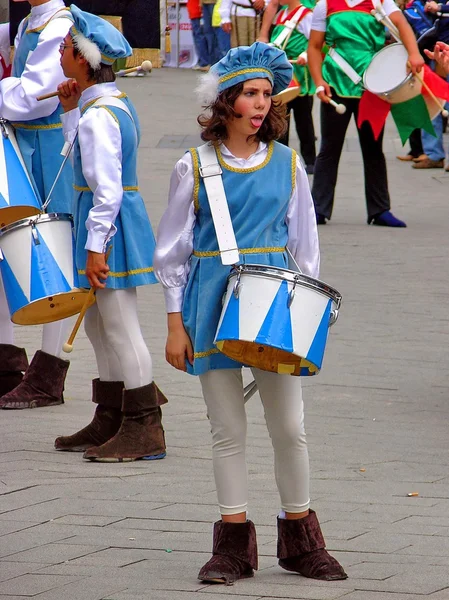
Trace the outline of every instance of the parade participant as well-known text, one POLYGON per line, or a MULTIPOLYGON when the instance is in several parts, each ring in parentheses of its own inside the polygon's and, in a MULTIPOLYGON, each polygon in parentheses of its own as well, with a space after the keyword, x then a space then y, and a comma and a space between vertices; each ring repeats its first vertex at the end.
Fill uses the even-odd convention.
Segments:
MULTIPOLYGON (((229 584, 238 579, 252 576, 257 567, 256 527, 247 518, 246 418, 241 369, 243 365, 221 354, 213 345, 230 267, 222 264, 216 235, 205 188, 200 176, 198 149, 191 149, 175 166, 171 180, 168 208, 160 223, 154 262, 156 275, 164 287, 168 316, 167 361, 176 368, 199 376, 212 432, 213 465, 221 518, 214 526, 213 556, 199 572, 199 580, 229 584)), ((210 112, 199 117, 203 139, 215 148, 221 169, 224 188, 241 260, 286 268, 288 247, 305 274, 317 277, 319 268, 319 247, 313 205, 304 168, 293 150, 274 141, 285 129, 284 108, 271 98, 287 87, 293 71, 282 50, 257 42, 251 46, 232 49, 204 78, 200 93, 210 112)), ((309 509, 309 462, 304 426, 304 413, 300 378, 252 369, 262 401, 275 455, 275 476, 281 499, 281 514, 278 520, 278 555, 280 567, 309 577, 328 580, 347 578, 342 568, 327 552, 315 512, 309 509)))
POLYGON ((0 26, 0 80, 10 75, 10 54, 9 31, 9 23, 2 23, 0 26))
MULTIPOLYGON (((17 140, 25 165, 42 200, 46 199, 64 158, 60 154, 64 144, 58 97, 38 103, 36 96, 54 91, 64 78, 59 60, 59 46, 67 33, 72 23, 70 11, 66 8, 63 0, 29 0, 31 12, 20 25, 16 40, 12 76, 0 81, 0 116, 12 122, 17 140)), ((2 285, 0 285, 0 360, 2 367, 0 378, 0 407, 8 409, 23 409, 62 404, 64 384, 70 362, 60 358, 69 323, 65 320, 44 325, 41 349, 36 352, 29 366, 25 350, 14 345, 13 330, 2 285), (23 380, 21 371, 26 371, 23 380)), ((53 192, 48 212, 71 213, 73 172, 67 164, 53 192)))
MULTIPOLYGON (((260 29, 258 40, 264 42, 268 43, 270 39, 270 31, 272 27, 274 18, 282 5, 281 0, 270 0, 265 9, 263 15, 262 23, 260 29)), ((303 0, 302 5, 308 8, 313 9, 316 3, 315 0, 303 0)))
MULTIPOLYGON (((307 66, 307 48, 312 20, 312 11, 301 4, 300 0, 289 0, 278 13, 271 36, 271 43, 285 51, 288 58, 297 61, 293 64, 294 76, 299 86, 299 96, 287 103, 287 113, 293 113, 295 119, 296 129, 300 144, 300 150, 306 166, 307 174, 313 174, 316 156, 315 141, 315 135, 312 112, 315 87, 307 66)), ((287 146, 289 142, 289 126, 287 132, 279 141, 287 146)), ((287 122, 290 125, 291 116, 287 122)))
POLYGON ((260 27, 262 18, 262 12, 265 6, 265 0, 221 0, 220 12, 222 28, 225 32, 231 35, 231 47, 244 46, 248 46, 254 43, 258 37, 260 27))
MULTIPOLYGON (((331 218, 340 157, 348 125, 353 114, 356 121, 362 90, 362 77, 373 57, 385 44, 385 28, 371 13, 374 3, 370 0, 320 0, 314 9, 312 27, 308 50, 309 69, 317 87, 317 94, 321 101, 321 146, 315 165, 315 172, 312 191, 318 224, 324 224, 331 218), (333 101, 346 105, 346 112, 340 115, 327 101, 332 96, 333 101), (325 42, 330 48, 323 61, 322 49, 325 42)), ((358 132, 364 166, 366 203, 369 223, 380 226, 405 227, 405 223, 394 216, 390 211, 390 197, 388 189, 386 163, 382 148, 383 132, 376 141, 369 123, 364 122, 358 132)), ((424 63, 418 49, 414 33, 393 0, 383 0, 382 7, 398 30, 409 56, 408 60, 413 73, 420 71, 424 63)))
POLYGON ((425 50, 426 55, 432 60, 435 60, 448 77, 449 75, 449 45, 443 42, 438 41, 436 44, 433 51, 425 50))
POLYGON ((65 112, 62 117, 66 141, 74 140, 78 128, 78 139, 74 148, 75 201, 74 206, 76 261, 82 285, 96 288, 96 303, 86 312, 85 329, 94 349, 100 378, 93 381, 93 402, 98 405, 93 421, 84 429, 70 436, 57 438, 54 446, 59 450, 85 451, 84 458, 103 462, 165 458, 165 445, 160 406, 168 402, 153 381, 151 357, 142 336, 137 313, 137 286, 156 283, 152 263, 155 240, 144 204, 137 187, 137 150, 140 134, 137 116, 129 99, 117 89, 112 65, 116 59, 131 56, 132 50, 123 35, 108 22, 71 5, 74 25, 61 46, 61 63, 65 76, 73 78, 59 86, 60 100, 65 112), (112 249, 106 265, 105 249, 112 237, 112 249))

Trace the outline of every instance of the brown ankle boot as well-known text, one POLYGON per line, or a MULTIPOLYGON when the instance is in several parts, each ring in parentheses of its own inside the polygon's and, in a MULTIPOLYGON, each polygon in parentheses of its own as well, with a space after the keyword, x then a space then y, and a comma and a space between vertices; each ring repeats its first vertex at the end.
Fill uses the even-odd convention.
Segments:
POLYGON ((315 511, 310 510, 309 515, 304 518, 295 520, 277 519, 278 529, 278 551, 279 565, 286 570, 296 572, 306 577, 328 581, 346 579, 347 575, 336 559, 329 555, 325 548, 325 543, 315 511))
POLYGON ((244 523, 233 523, 218 521, 214 524, 213 541, 213 556, 200 570, 198 577, 201 581, 231 585, 239 579, 253 577, 258 565, 256 533, 253 522, 248 520, 244 523))
POLYGON ((7 409, 23 409, 43 407, 62 404, 64 403, 63 396, 64 384, 68 368, 70 363, 55 356, 54 356, 40 350, 37 351, 24 375, 22 382, 12 391, 5 395, 0 400, 0 408, 7 409))
POLYGON ((122 422, 120 428, 114 437, 99 447, 91 447, 84 453, 83 458, 100 462, 126 462, 141 459, 163 459, 166 454, 165 440, 160 406, 168 402, 154 382, 148 385, 133 389, 123 389, 122 422))
POLYGON ((55 441, 55 449, 63 451, 83 452, 92 447, 100 446, 113 437, 119 430, 122 418, 121 410, 124 385, 123 381, 102 381, 97 378, 92 381, 92 402, 97 404, 96 410, 91 423, 73 435, 58 437, 55 441))
POLYGON ((23 373, 28 367, 28 361, 25 349, 9 344, 0 344, 0 397, 1 397, 10 392, 20 384, 23 378, 23 373))

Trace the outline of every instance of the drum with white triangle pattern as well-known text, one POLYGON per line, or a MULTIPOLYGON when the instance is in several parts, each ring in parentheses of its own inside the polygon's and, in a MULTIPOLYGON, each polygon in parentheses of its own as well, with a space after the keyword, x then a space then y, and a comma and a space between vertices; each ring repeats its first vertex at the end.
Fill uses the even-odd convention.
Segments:
POLYGON ((59 320, 77 314, 82 308, 87 297, 88 290, 78 288, 78 276, 74 258, 73 220, 71 215, 51 213, 24 219, 0 229, 0 268, 12 322, 22 325, 42 324, 59 320))
POLYGON ((214 342, 218 349, 231 358, 249 366, 278 373, 300 376, 317 374, 321 369, 329 328, 337 319, 342 297, 338 292, 323 282, 295 271, 262 265, 246 264, 235 266, 229 277, 224 303, 214 342))
POLYGON ((11 125, 5 120, 0 118, 0 228, 27 217, 41 213, 41 202, 32 184, 25 165, 11 125))

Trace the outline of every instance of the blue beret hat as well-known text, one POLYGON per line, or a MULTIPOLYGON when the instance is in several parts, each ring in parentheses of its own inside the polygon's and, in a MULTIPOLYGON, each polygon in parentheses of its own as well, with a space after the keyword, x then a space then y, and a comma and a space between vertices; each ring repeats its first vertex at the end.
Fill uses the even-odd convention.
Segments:
POLYGON ((72 4, 70 8, 74 20, 74 24, 70 31, 74 44, 91 66, 96 70, 100 65, 100 63, 112 65, 116 59, 126 57, 132 55, 132 49, 126 39, 112 24, 98 16, 92 14, 81 10, 77 6, 72 4))
POLYGON ((250 46, 242 46, 233 48, 218 62, 211 67, 211 72, 218 76, 218 94, 226 89, 247 80, 259 78, 266 78, 271 82, 273 89, 271 94, 275 95, 287 88, 292 78, 293 70, 284 51, 277 48, 261 42, 256 42, 250 46))

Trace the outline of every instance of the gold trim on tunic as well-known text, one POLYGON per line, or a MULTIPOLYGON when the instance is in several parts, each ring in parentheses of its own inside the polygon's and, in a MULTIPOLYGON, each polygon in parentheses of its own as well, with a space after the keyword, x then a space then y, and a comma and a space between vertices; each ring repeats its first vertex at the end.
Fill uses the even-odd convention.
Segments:
MULTIPOLYGON (((112 277, 117 278, 130 276, 148 273, 150 273, 154 271, 154 267, 146 267, 148 268, 143 268, 122 272, 110 272, 108 273, 108 277, 112 277)), ((78 270, 78 274, 81 275, 86 275, 86 271, 84 270, 78 270)))
POLYGON ((268 146, 268 152, 266 157, 264 161, 259 165, 253 167, 247 168, 239 168, 233 167, 227 164, 224 160, 219 146, 216 147, 216 151, 219 163, 223 167, 227 170, 238 173, 249 173, 257 171, 263 168, 268 164, 272 157, 274 149, 274 142, 270 142, 268 146))
MULTIPOLYGON (((247 248, 239 249, 239 254, 260 254, 281 252, 285 252, 285 247, 261 247, 257 248, 247 248)), ((220 255, 220 251, 203 251, 205 252, 197 251, 193 251, 193 255, 200 258, 207 257, 215 257, 220 255)))

